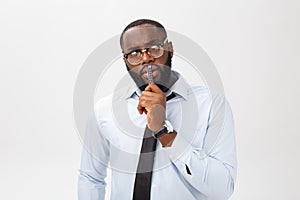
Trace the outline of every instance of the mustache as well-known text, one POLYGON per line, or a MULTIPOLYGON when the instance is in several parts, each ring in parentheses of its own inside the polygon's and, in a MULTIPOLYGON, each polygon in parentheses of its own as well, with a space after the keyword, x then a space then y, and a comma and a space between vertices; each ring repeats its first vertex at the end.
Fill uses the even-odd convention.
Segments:
POLYGON ((125 61, 125 63, 127 70, 129 74, 136 84, 140 89, 142 92, 148 85, 148 83, 142 78, 145 72, 146 73, 147 73, 147 69, 149 64, 153 67, 151 68, 156 71, 157 70, 160 75, 160 80, 157 80, 157 82, 155 82, 162 91, 165 92, 169 90, 167 87, 167 85, 169 81, 171 72, 172 60, 172 56, 170 52, 169 51, 168 57, 165 63, 163 64, 157 65, 159 64, 148 63, 143 64, 142 69, 138 71, 140 72, 135 72, 129 68, 129 67, 125 61))
POLYGON ((155 64, 144 64, 139 74, 139 76, 143 76, 146 72, 147 74, 147 69, 149 65, 151 65, 152 69, 152 70, 156 70, 160 67, 159 66, 155 64))

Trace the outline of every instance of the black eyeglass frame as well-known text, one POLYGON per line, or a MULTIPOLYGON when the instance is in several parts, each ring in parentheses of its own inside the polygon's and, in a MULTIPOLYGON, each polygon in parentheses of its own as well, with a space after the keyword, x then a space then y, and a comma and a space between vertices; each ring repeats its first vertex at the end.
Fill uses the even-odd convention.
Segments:
MULTIPOLYGON (((158 58, 162 56, 163 54, 157 57, 154 57, 150 55, 149 54, 148 50, 154 46, 157 46, 165 51, 164 47, 166 43, 167 45, 168 41, 168 38, 165 38, 163 42, 159 44, 155 44, 150 46, 150 47, 140 49, 136 49, 131 51, 130 52, 125 54, 125 52, 123 55, 126 60, 128 60, 128 55, 134 52, 138 52, 142 54, 141 55, 145 52, 146 52, 148 56, 155 58, 158 58)), ((132 64, 129 60, 128 62, 133 65, 137 65, 141 62, 139 62, 135 64, 132 64)))

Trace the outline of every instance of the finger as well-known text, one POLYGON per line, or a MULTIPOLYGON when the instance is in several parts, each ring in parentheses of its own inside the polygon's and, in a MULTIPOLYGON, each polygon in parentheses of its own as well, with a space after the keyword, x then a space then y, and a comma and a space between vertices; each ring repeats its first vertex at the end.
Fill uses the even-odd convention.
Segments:
POLYGON ((140 115, 144 113, 147 114, 148 111, 143 107, 141 108, 137 108, 139 113, 140 113, 140 115))
POLYGON ((153 96, 155 93, 156 95, 156 93, 149 91, 143 91, 142 94, 142 96, 153 96))
POLYGON ((145 109, 141 106, 139 105, 138 104, 137 109, 140 115, 141 114, 143 113, 143 109, 145 109))
POLYGON ((145 89, 144 91, 151 91, 150 84, 148 84, 148 85, 145 89))
POLYGON ((160 94, 164 94, 164 93, 155 83, 151 83, 145 88, 148 88, 149 86, 149 88, 152 92, 160 94))
POLYGON ((166 94, 160 94, 152 92, 147 91, 143 91, 141 96, 138 98, 148 97, 155 98, 164 99, 165 95, 166 94))
POLYGON ((151 102, 150 102, 147 100, 140 100, 138 105, 137 108, 139 113, 141 114, 145 113, 146 115, 148 112, 148 110, 151 106, 151 102))
MULTIPOLYGON (((141 101, 140 101, 137 107, 137 109, 140 115, 144 113, 145 111, 145 107, 141 104, 141 101)), ((145 113, 145 114, 146 114, 147 113, 145 113)))
POLYGON ((166 95, 164 94, 159 94, 152 92, 145 91, 141 94, 143 95, 138 98, 141 100, 147 100, 152 101, 153 104, 162 104, 162 105, 166 103, 166 95))
POLYGON ((151 107, 152 103, 151 101, 147 100, 140 100, 139 105, 138 103, 138 108, 139 110, 146 109, 146 108, 149 109, 151 107))
POLYGON ((147 107, 154 104, 163 104, 164 102, 164 98, 161 96, 155 96, 157 97, 149 96, 141 96, 140 98, 140 102, 143 107, 147 106, 147 107))

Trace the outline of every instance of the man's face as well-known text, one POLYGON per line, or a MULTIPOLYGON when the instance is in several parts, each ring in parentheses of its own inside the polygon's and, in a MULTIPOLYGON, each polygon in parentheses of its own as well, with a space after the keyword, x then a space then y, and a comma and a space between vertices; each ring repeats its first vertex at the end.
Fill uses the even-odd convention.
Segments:
MULTIPOLYGON (((141 61, 137 64, 132 65, 125 57, 124 60, 128 71, 131 76, 139 88, 143 91, 148 84, 147 68, 147 64, 152 64, 153 76, 154 82, 165 92, 168 90, 171 72, 171 62, 173 50, 171 42, 168 42, 163 45, 164 51, 160 57, 156 58, 149 56, 146 51, 142 53, 141 61)), ((144 24, 129 29, 124 33, 123 38, 122 47, 125 54, 129 53, 135 50, 139 50, 151 47, 151 46, 156 45, 162 44, 166 38, 166 36, 161 29, 152 25, 144 24)))

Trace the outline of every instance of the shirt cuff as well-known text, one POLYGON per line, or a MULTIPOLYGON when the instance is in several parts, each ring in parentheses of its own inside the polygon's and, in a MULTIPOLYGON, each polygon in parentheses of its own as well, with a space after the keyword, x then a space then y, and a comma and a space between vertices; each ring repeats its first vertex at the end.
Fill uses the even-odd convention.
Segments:
POLYGON ((171 161, 174 162, 178 160, 184 163, 186 163, 186 161, 188 161, 191 154, 187 152, 191 152, 191 143, 187 141, 184 137, 180 136, 180 134, 177 134, 175 139, 170 147, 165 147, 163 148, 164 150, 168 155, 171 161))

